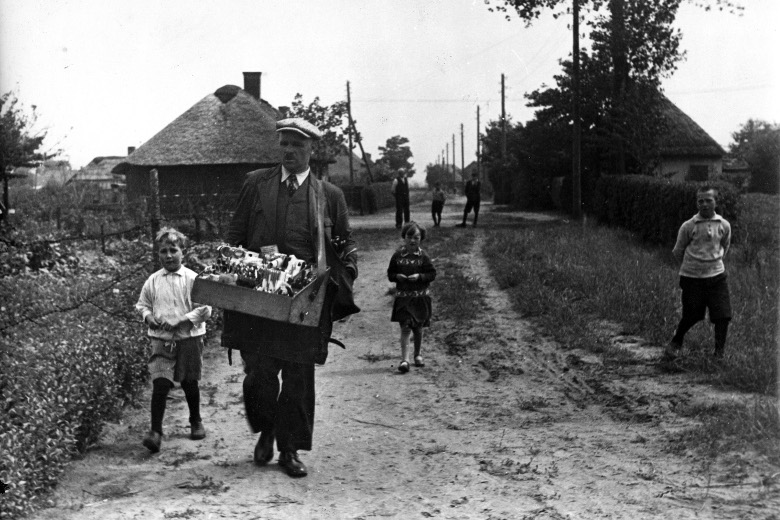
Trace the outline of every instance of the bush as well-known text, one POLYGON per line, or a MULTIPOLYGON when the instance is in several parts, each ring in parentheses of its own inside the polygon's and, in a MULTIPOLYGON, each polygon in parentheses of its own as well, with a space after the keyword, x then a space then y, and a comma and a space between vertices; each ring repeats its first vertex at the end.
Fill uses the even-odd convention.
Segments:
POLYGON ((67 247, 15 232, 9 241, 1 243, 0 293, 4 295, 0 320, 0 445, 4 457, 0 465, 0 480, 10 486, 0 503, 0 518, 13 517, 30 512, 46 491, 55 485, 68 460, 95 442, 105 422, 118 416, 124 405, 134 399, 147 381, 147 355, 143 327, 131 310, 147 272, 148 245, 138 241, 121 241, 113 244, 122 261, 110 259, 91 249, 95 244, 89 241, 78 247, 72 242, 67 247), (36 253, 42 261, 30 262, 36 253))
POLYGON ((707 183, 718 190, 717 212, 729 221, 732 227, 733 240, 737 243, 741 238, 739 218, 741 210, 739 193, 733 185, 722 181, 705 183, 699 182, 675 182, 651 177, 634 175, 623 176, 603 176, 596 183, 593 206, 592 210, 600 223, 624 228, 636 233, 645 241, 656 244, 671 245, 675 243, 678 231, 682 223, 697 213, 696 200, 696 190, 707 183))
POLYGON ((392 193, 392 182, 382 182, 378 183, 373 183, 365 187, 363 193, 366 198, 368 210, 368 213, 374 213, 379 209, 393 207, 395 206, 395 199, 392 193))
MULTIPOLYGON (((146 354, 141 339, 124 337, 115 323, 103 323, 103 330, 80 337, 55 325, 54 329, 72 338, 50 343, 35 344, 2 342, 0 387, 3 409, 0 415, 0 447, 5 455, 0 468, 0 480, 10 485, 0 505, 0 517, 12 516, 29 512, 43 493, 55 485, 66 464, 75 453, 84 451, 97 440, 105 421, 116 418, 125 402, 133 397, 146 382, 146 354)), ((86 323, 92 328, 99 327, 99 322, 86 323)))

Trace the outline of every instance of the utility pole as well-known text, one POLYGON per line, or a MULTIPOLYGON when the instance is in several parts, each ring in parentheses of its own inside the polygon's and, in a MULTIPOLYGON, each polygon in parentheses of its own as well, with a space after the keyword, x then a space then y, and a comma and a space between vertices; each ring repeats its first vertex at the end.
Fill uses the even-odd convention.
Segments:
POLYGON ((481 107, 477 106, 477 145, 476 150, 477 170, 478 176, 480 180, 482 179, 481 172, 481 147, 480 116, 480 108, 481 107))
POLYGON ((461 133, 460 131, 461 141, 461 170, 462 176, 465 169, 464 146, 464 127, 462 123, 461 123, 460 127, 461 133))
POLYGON ((456 182, 457 182, 456 161, 456 151, 455 138, 455 134, 452 134, 452 156, 453 162, 452 160, 453 168, 453 177, 455 181, 456 182))
POLYGON ((446 143, 445 158, 445 170, 448 171, 449 169, 449 143, 446 143))
POLYGON ((161 214, 159 196, 159 178, 157 169, 150 169, 149 176, 150 196, 148 200, 149 205, 148 210, 150 214, 150 225, 151 239, 153 247, 153 251, 152 258, 155 271, 161 267, 159 255, 159 244, 156 239, 157 234, 160 229, 161 214))
POLYGON ((501 75, 501 115, 502 137, 501 147, 502 153, 502 159, 506 159, 507 151, 506 121, 505 102, 505 77, 503 73, 501 75))
POLYGON ((350 83, 348 80, 346 84, 347 90, 347 98, 348 120, 349 125, 348 128, 348 148, 349 164, 350 180, 350 184, 354 184, 353 154, 352 127, 351 104, 350 87, 350 83))
POLYGON ((573 191, 572 195, 573 201, 572 215, 575 220, 582 220, 581 187, 581 133, 580 110, 580 87, 579 52, 579 0, 573 0, 573 99, 573 148, 572 179, 573 191))
POLYGON ((362 139, 356 129, 354 121, 350 121, 350 125, 352 129, 355 133, 356 140, 361 151, 362 156, 367 172, 368 177, 367 184, 373 183, 373 179, 369 162, 367 154, 366 154, 362 144, 362 139))

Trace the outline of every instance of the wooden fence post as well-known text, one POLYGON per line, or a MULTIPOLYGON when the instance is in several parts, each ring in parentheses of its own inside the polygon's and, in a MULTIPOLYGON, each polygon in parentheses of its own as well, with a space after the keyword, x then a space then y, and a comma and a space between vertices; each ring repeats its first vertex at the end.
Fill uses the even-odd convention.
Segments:
POLYGON ((159 181, 157 168, 150 170, 149 183, 150 181, 150 195, 149 202, 150 206, 148 209, 150 214, 151 236, 153 247, 153 263, 155 271, 161 268, 159 257, 159 247, 156 240, 156 236, 160 229, 160 222, 161 218, 159 194, 159 181))
POLYGON ((101 249, 103 254, 105 255, 106 253, 106 245, 105 236, 104 225, 102 222, 100 225, 100 229, 101 249))

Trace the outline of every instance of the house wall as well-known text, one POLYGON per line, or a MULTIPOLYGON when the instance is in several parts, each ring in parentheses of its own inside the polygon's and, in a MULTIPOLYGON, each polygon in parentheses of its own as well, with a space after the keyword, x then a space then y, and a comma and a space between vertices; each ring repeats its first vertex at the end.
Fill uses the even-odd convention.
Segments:
MULTIPOLYGON (((261 168, 266 168, 273 165, 253 164, 237 164, 229 165, 157 166, 160 195, 171 197, 177 194, 181 196, 224 194, 237 195, 245 179, 246 173, 261 168)), ((134 201, 149 195, 149 171, 154 167, 142 166, 131 166, 126 173, 127 195, 128 201, 134 201)))
POLYGON ((706 157, 674 157, 672 158, 663 158, 655 173, 661 177, 677 181, 687 181, 692 167, 702 167, 707 169, 707 179, 719 178, 722 174, 722 158, 706 157))

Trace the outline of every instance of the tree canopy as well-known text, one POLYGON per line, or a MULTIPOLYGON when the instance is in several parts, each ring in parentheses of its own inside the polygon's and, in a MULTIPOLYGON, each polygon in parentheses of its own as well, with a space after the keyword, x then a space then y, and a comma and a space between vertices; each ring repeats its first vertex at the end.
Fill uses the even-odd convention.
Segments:
POLYGON ((345 133, 348 125, 347 116, 347 101, 339 101, 329 106, 320 104, 320 98, 316 97, 307 106, 303 101, 303 96, 297 92, 289 113, 289 117, 301 117, 318 127, 323 135, 321 139, 314 142, 311 166, 313 172, 320 179, 327 170, 328 164, 334 162, 336 157, 343 149, 346 140, 345 133))
POLYGON ((730 152, 735 156, 743 160, 750 166, 751 172, 750 190, 765 193, 780 193, 780 126, 760 120, 749 119, 738 131, 732 134, 733 142, 730 146, 730 152))
POLYGON ((386 140, 386 145, 378 147, 382 157, 376 162, 385 168, 392 178, 403 172, 406 172, 407 177, 412 177, 415 172, 411 159, 413 155, 408 145, 409 141, 408 138, 397 135, 386 140))
POLYGON ((0 149, 3 167, 10 166, 16 167, 34 165, 54 155, 47 156, 41 149, 47 132, 33 129, 37 120, 36 105, 32 106, 28 115, 13 92, 8 92, 0 96, 0 149))

